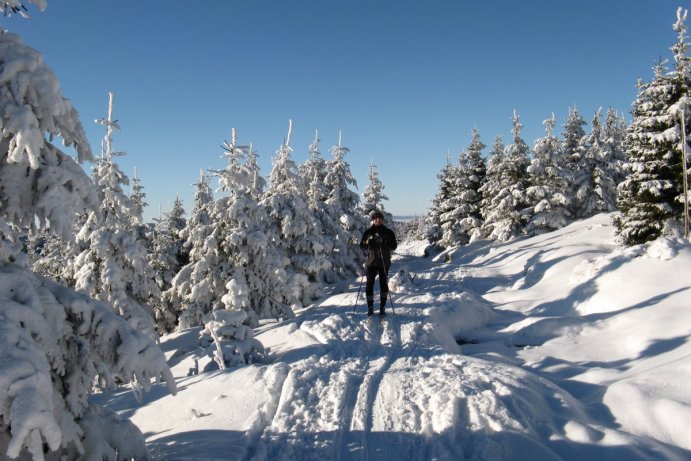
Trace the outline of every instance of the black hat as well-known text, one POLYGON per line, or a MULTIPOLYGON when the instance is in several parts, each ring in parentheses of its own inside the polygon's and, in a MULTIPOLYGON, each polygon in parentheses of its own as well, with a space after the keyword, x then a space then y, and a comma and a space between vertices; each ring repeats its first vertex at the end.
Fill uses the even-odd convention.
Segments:
POLYGON ((384 218, 383 214, 379 211, 374 211, 371 215, 371 220, 373 221, 374 219, 378 217, 379 218, 384 219, 384 218))

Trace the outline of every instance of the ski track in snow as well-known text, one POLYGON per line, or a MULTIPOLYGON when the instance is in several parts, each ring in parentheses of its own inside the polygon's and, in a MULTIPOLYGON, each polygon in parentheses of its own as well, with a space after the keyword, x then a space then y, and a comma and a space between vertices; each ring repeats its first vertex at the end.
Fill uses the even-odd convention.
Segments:
MULTIPOLYGON (((448 387, 449 372, 443 366, 459 351, 454 339, 440 343, 437 325, 428 311, 433 307, 437 309, 457 309, 464 300, 455 292, 447 293, 446 283, 459 279, 457 267, 453 273, 442 274, 437 280, 431 280, 426 272, 417 272, 427 292, 393 294, 394 308, 388 306, 386 319, 381 320, 377 314, 371 321, 365 317, 362 305, 354 315, 343 313, 343 302, 333 307, 321 306, 328 314, 320 320, 305 320, 300 325, 301 332, 326 347, 325 355, 313 355, 293 365, 284 382, 277 410, 272 421, 265 427, 251 460, 307 460, 456 459, 464 455, 454 436, 442 437, 430 444, 428 438, 451 428, 461 402, 448 387), (406 401, 403 414, 390 414, 393 400, 406 401), (405 376, 388 384, 386 377, 390 373, 405 376), (445 409, 451 414, 440 420, 435 414, 445 409), (397 383, 406 382, 405 389, 397 389, 397 383), (436 357, 445 357, 440 363, 436 357)), ((482 416, 483 408, 491 404, 471 397, 468 401, 468 417, 477 426, 493 423, 482 416)), ((463 367, 453 363, 451 367, 457 374, 463 367)), ((405 263, 407 258, 399 258, 398 264, 405 263)), ((353 292, 351 303, 355 302, 356 296, 353 292)))
MULTIPOLYGON (((327 347, 328 353, 323 357, 312 356, 293 366, 284 384, 278 411, 272 422, 265 429, 253 459, 326 459, 355 460, 380 459, 418 459, 420 454, 426 458, 424 438, 412 437, 406 443, 398 444, 400 437, 387 432, 386 426, 394 426, 398 421, 390 421, 386 406, 387 398, 381 394, 383 380, 394 364, 401 360, 408 361, 417 356, 433 356, 445 352, 438 342, 438 334, 432 321, 422 313, 434 298, 438 304, 458 304, 459 300, 452 295, 439 297, 428 293, 392 293, 394 307, 389 302, 386 319, 380 319, 377 314, 370 321, 364 316, 365 306, 358 306, 354 315, 343 313, 343 304, 336 304, 336 308, 321 306, 330 314, 321 320, 307 320, 301 323, 300 331, 327 347)), ((424 420, 426 411, 422 406, 412 406, 403 419, 424 420)), ((352 293, 349 300, 351 307, 355 302, 356 294, 352 293)), ((399 257, 397 264, 404 264, 407 258, 399 257)), ((452 338, 448 345, 455 350, 455 343, 452 338)), ((433 283, 425 286, 437 290, 433 283)))
MULTIPOLYGON (((322 304, 309 309, 298 319, 300 332, 323 346, 320 352, 293 363, 284 381, 274 416, 263 429, 248 460, 411 460, 428 459, 520 460, 529 459, 548 460, 608 457, 632 459, 648 459, 656 453, 655 444, 643 445, 629 434, 601 427, 588 418, 580 403, 557 385, 524 369, 495 361, 463 356, 456 341, 459 327, 440 323, 449 319, 449 312, 462 312, 467 329, 483 326, 496 319, 490 305, 476 295, 460 289, 468 269, 452 264, 442 271, 427 270, 432 261, 399 256, 394 265, 415 266, 416 283, 393 295, 395 310, 388 306, 386 320, 367 320, 361 304, 351 316, 350 311, 357 297, 356 284, 346 293, 328 299, 322 304), (611 440, 623 446, 611 452, 592 449, 603 440, 611 440)), ((503 321, 514 322, 517 314, 511 313, 503 321)))
POLYGON ((369 437, 375 424, 374 406, 377 390, 384 374, 389 368, 400 347, 398 324, 389 308, 389 316, 383 320, 376 316, 368 321, 361 312, 353 315, 331 315, 321 322, 306 321, 301 324, 301 331, 330 348, 324 357, 312 356, 293 367, 284 383, 278 408, 271 424, 266 426, 253 459, 381 459, 387 447, 369 437))
MULTIPOLYGON (((680 460, 688 458, 676 447, 626 432, 596 399, 580 401, 561 386, 583 392, 560 372, 549 371, 550 360, 537 355, 527 367, 520 355, 553 337, 555 327, 574 335, 583 328, 581 316, 562 314, 560 304, 550 312, 525 312, 520 297, 504 310, 502 302, 506 294, 541 282, 553 259, 547 250, 529 253, 518 245, 532 245, 532 241, 514 243, 517 252, 490 251, 481 265, 467 264, 473 259, 472 247, 447 264, 440 264, 444 254, 431 258, 397 255, 392 268, 414 274, 414 280, 395 286, 385 319, 367 319, 359 279, 299 313, 295 319, 257 329, 257 337, 271 344, 269 364, 258 364, 231 372, 218 372, 217 377, 241 385, 236 399, 248 388, 251 408, 229 424, 220 418, 209 436, 212 446, 192 435, 182 439, 188 446, 167 445, 169 440, 177 442, 181 435, 150 434, 149 444, 154 443, 162 459, 313 460, 430 460, 575 461, 583 459, 614 460, 680 460), (511 258, 516 273, 503 274, 491 266, 506 264, 503 258, 511 258), (232 453, 224 447, 236 446, 232 453)), ((571 283, 584 283, 619 259, 596 249, 581 263, 570 269, 571 283)), ((155 412, 154 405, 143 409, 155 412)), ((238 407, 226 405, 228 412, 238 407)))

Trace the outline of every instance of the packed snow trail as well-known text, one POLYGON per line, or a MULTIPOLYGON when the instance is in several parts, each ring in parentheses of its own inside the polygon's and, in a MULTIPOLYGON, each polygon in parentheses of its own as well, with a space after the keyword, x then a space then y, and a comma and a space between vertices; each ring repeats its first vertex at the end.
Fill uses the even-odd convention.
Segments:
MULTIPOLYGON (((666 291, 646 291, 644 299, 622 290, 592 294, 596 283, 610 283, 621 276, 617 269, 636 256, 610 250, 602 236, 593 241, 593 232, 607 232, 596 218, 554 233, 503 245, 471 245, 455 253, 447 264, 443 254, 433 258, 398 255, 391 278, 396 316, 390 308, 386 320, 367 321, 363 304, 351 316, 360 280, 298 313, 294 319, 258 327, 256 337, 270 350, 267 363, 191 375, 187 372, 199 359, 201 371, 210 360, 198 347, 194 329, 166 337, 162 343, 178 383, 178 397, 166 396, 164 391, 147 395, 145 404, 137 404, 124 392, 104 395, 109 407, 130 417, 144 431, 153 459, 174 460, 429 460, 651 460, 674 461, 691 459, 683 429, 687 413, 682 386, 688 334, 682 320, 688 311, 683 283, 668 277, 657 281, 666 291), (652 373, 663 376, 666 387, 651 387, 652 373), (643 427, 645 417, 660 418, 673 416, 666 426, 656 420, 643 427), (675 321, 659 329, 659 311, 675 321), (622 399, 657 404, 650 406, 619 404, 622 399), (612 271, 612 277, 598 276, 603 271, 612 271)), ((636 272, 659 271, 659 263, 636 260, 622 280, 631 280, 636 272)))
POLYGON ((332 314, 320 322, 308 321, 302 323, 299 329, 328 347, 329 352, 322 356, 312 356, 293 366, 284 384, 278 409, 272 423, 264 431, 258 452, 267 459, 367 459, 370 451, 376 452, 382 449, 367 438, 374 424, 372 410, 379 382, 391 363, 398 341, 398 334, 393 320, 364 320, 361 315, 352 316, 332 314), (308 452, 303 452, 304 447, 312 447, 308 452))
POLYGON ((348 292, 330 298, 302 314, 298 331, 324 346, 319 352, 293 363, 283 386, 276 413, 264 430, 250 457, 254 460, 370 460, 467 459, 486 460, 641 459, 659 458, 661 448, 654 443, 641 442, 632 436, 593 423, 574 398, 554 384, 525 370, 504 364, 460 355, 456 339, 465 331, 497 319, 490 305, 477 296, 450 288, 463 278, 464 269, 450 265, 444 270, 429 271, 432 261, 400 256, 395 264, 414 267, 418 282, 401 288, 394 296, 397 315, 389 308, 386 320, 364 320, 364 307, 358 306, 359 313, 349 315, 356 297, 357 285, 353 284, 348 292), (599 445, 603 443, 616 446, 605 450, 599 445))

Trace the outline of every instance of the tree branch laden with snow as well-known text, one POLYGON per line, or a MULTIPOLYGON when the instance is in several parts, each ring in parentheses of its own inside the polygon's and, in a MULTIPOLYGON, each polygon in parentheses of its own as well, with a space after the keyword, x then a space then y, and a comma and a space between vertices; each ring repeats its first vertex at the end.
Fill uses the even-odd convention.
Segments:
POLYGON ((88 400, 92 384, 97 380, 106 386, 113 386, 117 382, 132 382, 136 391, 149 390, 153 380, 166 382, 171 392, 175 394, 175 384, 164 357, 159 348, 147 338, 129 327, 125 321, 117 316, 107 304, 96 301, 14 265, 4 265, 0 270, 0 396, 0 430, 10 431, 11 439, 3 451, 9 458, 16 458, 25 450, 35 459, 43 459, 43 443, 52 451, 75 450, 84 456, 86 445, 96 442, 85 438, 82 417, 91 410, 88 400))

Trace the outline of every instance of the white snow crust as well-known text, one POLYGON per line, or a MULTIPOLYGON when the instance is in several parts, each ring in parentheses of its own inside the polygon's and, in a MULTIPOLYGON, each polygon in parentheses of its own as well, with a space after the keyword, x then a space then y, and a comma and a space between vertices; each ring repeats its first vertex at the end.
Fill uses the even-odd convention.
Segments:
POLYGON ((547 234, 500 244, 478 241, 436 257, 422 258, 419 243, 400 245, 391 271, 405 268, 405 283, 397 284, 386 320, 366 320, 363 295, 358 296, 359 280, 280 323, 265 323, 254 332, 267 351, 265 362, 188 376, 196 361, 205 358, 197 343, 198 328, 163 336, 161 345, 177 383, 178 396, 171 396, 159 385, 138 404, 126 391, 96 395, 96 402, 129 417, 142 431, 153 459, 200 460, 322 460, 326 459, 457 460, 690 460, 691 440, 687 427, 691 417, 691 312, 688 305, 691 246, 675 239, 624 250, 614 244, 610 214, 603 214, 547 234))

